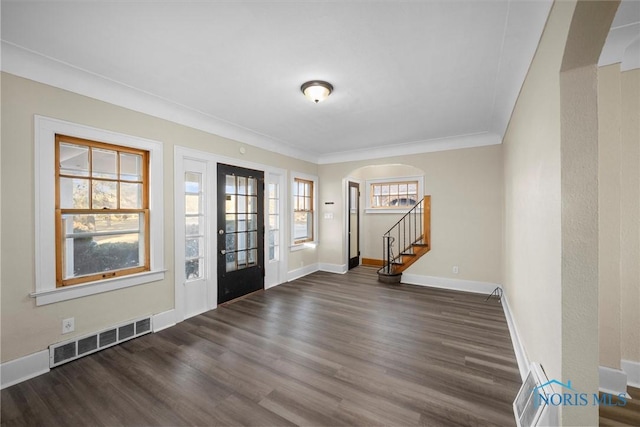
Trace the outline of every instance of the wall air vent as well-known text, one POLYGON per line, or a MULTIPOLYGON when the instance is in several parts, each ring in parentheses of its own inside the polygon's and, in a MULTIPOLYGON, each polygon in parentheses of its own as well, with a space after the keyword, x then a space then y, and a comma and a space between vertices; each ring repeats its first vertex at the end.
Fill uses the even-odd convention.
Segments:
POLYGON ((536 395, 544 393, 545 396, 554 391, 553 387, 548 380, 540 364, 536 363, 531 363, 529 371, 513 403, 513 408, 517 426, 522 427, 545 426, 558 426, 558 417, 557 408, 549 405, 545 403, 545 399, 541 399, 536 395))
POLYGON ((109 347, 151 332, 152 328, 152 322, 151 317, 147 317, 126 322, 88 335, 75 338, 72 340, 54 344, 49 347, 50 359, 50 368, 52 368, 109 347))

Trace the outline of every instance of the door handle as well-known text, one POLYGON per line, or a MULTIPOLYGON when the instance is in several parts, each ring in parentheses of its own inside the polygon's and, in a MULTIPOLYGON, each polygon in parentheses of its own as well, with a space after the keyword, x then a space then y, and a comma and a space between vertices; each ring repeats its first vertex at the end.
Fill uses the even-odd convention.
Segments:
POLYGON ((223 255, 227 254, 226 253, 226 250, 222 250, 219 252, 223 255))
POLYGON ((219 235, 223 235, 224 233, 224 231, 225 230, 221 229, 218 231, 219 235))

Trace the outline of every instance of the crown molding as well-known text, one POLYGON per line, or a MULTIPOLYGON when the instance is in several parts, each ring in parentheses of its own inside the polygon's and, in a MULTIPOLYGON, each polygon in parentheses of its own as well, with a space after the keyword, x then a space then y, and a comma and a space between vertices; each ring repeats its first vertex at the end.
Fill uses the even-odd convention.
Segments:
POLYGON ((326 164, 394 157, 401 156, 459 149, 495 145, 501 144, 502 138, 500 135, 489 133, 482 133, 478 134, 466 135, 443 138, 418 141, 408 143, 378 147, 374 147, 365 149, 332 153, 325 155, 320 155, 318 159, 318 164, 326 164))
POLYGON ((498 134, 484 133, 418 141, 393 145, 319 155, 298 149, 280 141, 174 102, 123 84, 105 77, 48 57, 2 40, 2 55, 1 70, 5 72, 142 113, 166 120, 283 155, 317 164, 337 163, 391 157, 490 145, 500 144, 502 137, 498 134))
POLYGON ((34 52, 9 42, 2 41, 1 49, 2 55, 1 69, 5 72, 122 107, 240 142, 273 152, 317 164, 317 156, 293 147, 285 143, 237 125, 163 98, 137 89, 88 71, 34 52))

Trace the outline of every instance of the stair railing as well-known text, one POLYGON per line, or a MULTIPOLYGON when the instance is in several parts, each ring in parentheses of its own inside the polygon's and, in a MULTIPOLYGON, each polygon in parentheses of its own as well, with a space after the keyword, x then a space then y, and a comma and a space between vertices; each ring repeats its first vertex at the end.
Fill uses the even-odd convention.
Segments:
POLYGON ((414 255, 414 245, 419 244, 430 245, 430 196, 426 196, 415 205, 396 223, 383 235, 383 266, 377 273, 387 275, 393 275, 397 274, 397 266, 401 265, 402 255, 409 256, 414 255))

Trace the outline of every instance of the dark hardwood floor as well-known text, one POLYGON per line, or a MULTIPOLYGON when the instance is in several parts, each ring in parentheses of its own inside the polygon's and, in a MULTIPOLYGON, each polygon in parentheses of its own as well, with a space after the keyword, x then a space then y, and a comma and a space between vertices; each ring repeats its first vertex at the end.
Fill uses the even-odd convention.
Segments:
POLYGON ((345 275, 320 272, 247 297, 181 323, 159 333, 147 335, 59 367, 46 374, 1 391, 1 426, 144 425, 316 425, 327 426, 350 425, 490 425, 511 426, 515 424, 511 404, 521 383, 501 304, 480 295, 405 285, 387 285, 376 282, 375 268, 359 267, 345 275))
MULTIPOLYGON (((640 389, 629 386, 627 388, 627 394, 631 396, 631 399, 627 399, 624 406, 601 406, 599 409, 599 423, 601 427, 616 426, 640 426, 640 389)), ((613 401, 614 405, 618 403, 618 399, 614 397, 613 401)))

